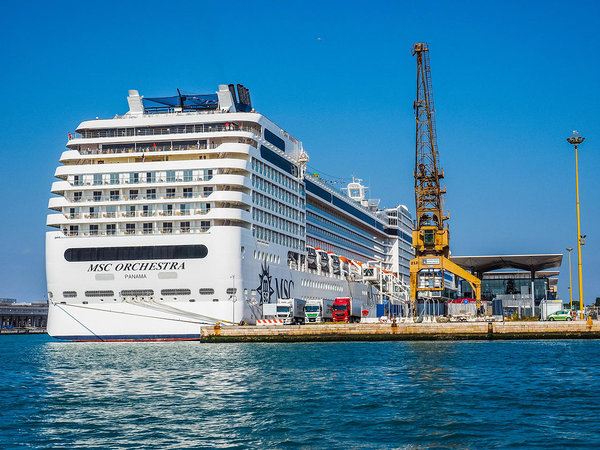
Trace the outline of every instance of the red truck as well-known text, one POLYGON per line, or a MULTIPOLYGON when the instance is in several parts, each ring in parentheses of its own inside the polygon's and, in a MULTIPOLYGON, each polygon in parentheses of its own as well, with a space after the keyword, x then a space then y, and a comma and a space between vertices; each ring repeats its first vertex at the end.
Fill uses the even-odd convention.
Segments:
POLYGON ((333 309, 333 322, 344 322, 348 323, 355 322, 360 322, 362 311, 362 301, 350 298, 336 298, 333 304, 332 311, 333 309))

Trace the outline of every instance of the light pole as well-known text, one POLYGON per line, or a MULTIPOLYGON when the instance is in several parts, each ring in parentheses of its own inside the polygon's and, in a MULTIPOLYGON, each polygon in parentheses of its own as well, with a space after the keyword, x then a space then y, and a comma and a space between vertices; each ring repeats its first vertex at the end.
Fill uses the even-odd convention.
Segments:
POLYGON ((570 253, 574 249, 569 247, 565 249, 568 251, 569 266, 569 283, 570 303, 570 311, 572 311, 573 296, 572 293, 572 286, 571 267, 571 258, 570 253))
POLYGON ((578 175, 578 152, 577 154, 578 144, 583 142, 585 138, 579 134, 575 129, 572 135, 566 139, 570 144, 574 145, 575 151, 576 194, 577 225, 578 262, 579 288, 580 318, 583 319, 583 297, 582 274, 582 262, 581 253, 582 237, 580 229, 580 217, 579 198, 578 175))

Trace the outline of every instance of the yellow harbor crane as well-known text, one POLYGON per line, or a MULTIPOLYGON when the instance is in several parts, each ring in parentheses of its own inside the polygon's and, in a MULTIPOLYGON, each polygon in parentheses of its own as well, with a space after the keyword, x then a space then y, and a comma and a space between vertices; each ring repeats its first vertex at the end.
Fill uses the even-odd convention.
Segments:
POLYGON ((413 246, 415 250, 415 257, 410 264, 411 300, 414 312, 418 298, 447 301, 456 290, 459 277, 471 284, 479 310, 481 298, 481 280, 448 259, 450 255, 448 226, 444 223, 449 218, 443 211, 443 197, 446 192, 439 182, 445 177, 439 163, 439 155, 436 138, 435 113, 433 100, 428 47, 427 43, 416 43, 411 50, 417 61, 417 95, 414 105, 416 124, 415 168, 414 173, 415 184, 416 224, 413 234, 413 246))

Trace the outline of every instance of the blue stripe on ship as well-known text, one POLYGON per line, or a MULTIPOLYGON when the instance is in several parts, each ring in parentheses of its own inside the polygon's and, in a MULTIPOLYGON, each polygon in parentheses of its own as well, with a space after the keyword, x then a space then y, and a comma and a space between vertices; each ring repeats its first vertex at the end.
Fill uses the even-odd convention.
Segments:
POLYGON ((52 336, 56 339, 74 341, 99 342, 116 342, 121 341, 125 342, 136 341, 166 341, 189 340, 198 340, 201 338, 201 334, 183 334, 179 335, 112 335, 88 336, 90 335, 82 336, 52 336))

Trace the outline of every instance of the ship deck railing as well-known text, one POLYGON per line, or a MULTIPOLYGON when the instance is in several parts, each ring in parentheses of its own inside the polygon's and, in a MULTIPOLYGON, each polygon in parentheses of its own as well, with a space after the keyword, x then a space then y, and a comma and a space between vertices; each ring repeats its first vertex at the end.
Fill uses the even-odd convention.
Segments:
MULTIPOLYGON (((120 196, 118 197, 109 195, 93 196, 94 195, 69 198, 66 199, 71 203, 80 203, 88 201, 100 202, 107 201, 113 202, 135 200, 186 200, 198 198, 208 198, 212 192, 210 193, 195 193, 191 195, 178 195, 174 196, 158 195, 149 195, 127 196, 120 196)), ((216 193, 221 191, 212 191, 216 193)), ((226 191, 230 193, 235 191, 226 191)))
POLYGON ((114 133, 109 133, 91 130, 82 133, 76 131, 70 134, 68 140, 81 139, 114 138, 112 137, 133 137, 156 136, 162 136, 176 134, 190 134, 203 133, 226 132, 247 132, 257 136, 261 135, 261 126, 237 126, 233 124, 227 125, 217 125, 205 124, 201 127, 194 124, 177 126, 176 124, 170 127, 154 127, 147 126, 136 128, 114 128, 118 131, 114 133), (187 130, 191 125, 194 129, 187 130))
POLYGON ((184 227, 180 228, 174 227, 176 228, 163 228, 136 230, 115 230, 114 232, 100 231, 95 232, 69 231, 63 231, 62 233, 64 237, 87 237, 110 236, 118 236, 147 235, 181 234, 202 233, 208 233, 211 227, 184 227))
POLYGON ((92 214, 87 213, 79 214, 63 213, 63 216, 68 219, 81 219, 112 218, 123 217, 127 218, 160 216, 167 217, 177 217, 197 215, 204 215, 210 212, 210 208, 202 209, 188 208, 184 210, 179 209, 175 210, 131 211, 117 212, 104 212, 100 211, 92 214))

